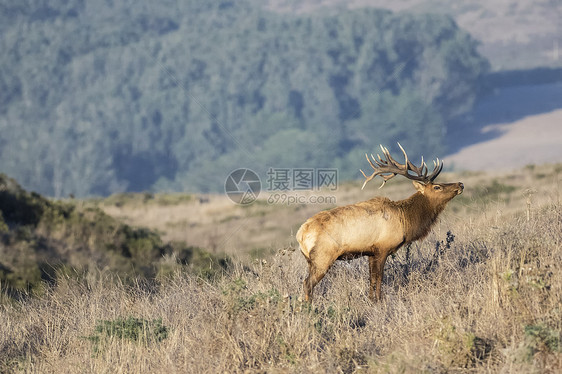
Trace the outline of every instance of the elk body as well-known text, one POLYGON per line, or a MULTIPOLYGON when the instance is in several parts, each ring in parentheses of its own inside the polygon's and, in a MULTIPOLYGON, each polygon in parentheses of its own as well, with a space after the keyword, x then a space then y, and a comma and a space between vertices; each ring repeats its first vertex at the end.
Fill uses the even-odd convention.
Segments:
POLYGON ((361 171, 366 179, 362 188, 377 175, 383 178, 381 189, 388 180, 398 174, 412 180, 417 192, 407 199, 395 201, 382 197, 378 197, 351 205, 340 207, 318 213, 309 219, 301 226, 296 235, 300 248, 308 263, 308 275, 304 281, 304 292, 306 302, 311 300, 314 287, 318 284, 336 260, 345 260, 363 256, 369 256, 370 283, 369 298, 381 300, 381 285, 386 258, 404 245, 425 237, 448 202, 465 189, 461 182, 440 184, 433 182, 442 170, 443 164, 437 159, 432 173, 428 176, 428 169, 422 158, 421 166, 417 167, 409 161, 405 150, 398 144, 404 155, 406 161, 402 165, 392 158, 388 150, 381 145, 385 159, 366 156, 371 166, 376 171, 368 177, 361 171))

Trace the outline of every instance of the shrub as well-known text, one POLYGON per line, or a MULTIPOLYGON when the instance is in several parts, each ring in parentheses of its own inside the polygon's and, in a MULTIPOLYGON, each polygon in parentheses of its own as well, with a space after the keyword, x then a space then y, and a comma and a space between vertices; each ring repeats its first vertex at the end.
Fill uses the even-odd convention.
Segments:
POLYGON ((94 334, 85 338, 93 342, 94 352, 98 352, 103 341, 109 339, 114 338, 122 340, 126 340, 137 343, 147 345, 153 342, 160 342, 168 337, 169 328, 162 324, 162 319, 157 319, 149 320, 132 317, 125 318, 118 318, 114 320, 101 320, 96 323, 94 334))

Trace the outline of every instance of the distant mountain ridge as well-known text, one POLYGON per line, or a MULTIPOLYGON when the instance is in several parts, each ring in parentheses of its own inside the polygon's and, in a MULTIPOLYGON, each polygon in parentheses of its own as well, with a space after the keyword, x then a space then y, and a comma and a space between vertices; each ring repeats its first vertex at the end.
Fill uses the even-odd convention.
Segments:
POLYGON ((351 8, 370 7, 408 12, 442 14, 452 16, 458 24, 482 43, 478 50, 489 59, 494 70, 530 69, 540 67, 562 67, 562 30, 560 20, 562 16, 562 2, 547 0, 536 1, 516 0, 503 1, 467 0, 454 1, 440 0, 398 0, 394 1, 378 0, 265 0, 269 8, 277 11, 302 13, 314 12, 328 8, 351 8))

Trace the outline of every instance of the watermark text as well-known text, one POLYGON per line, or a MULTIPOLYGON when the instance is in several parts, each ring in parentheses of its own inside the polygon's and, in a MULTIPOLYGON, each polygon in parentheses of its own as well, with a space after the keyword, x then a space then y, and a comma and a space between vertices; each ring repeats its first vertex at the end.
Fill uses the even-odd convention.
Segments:
POLYGON ((309 196, 295 194, 281 193, 272 193, 267 199, 268 204, 281 204, 285 205, 306 204, 336 204, 337 200, 335 196, 323 195, 307 195, 309 196))

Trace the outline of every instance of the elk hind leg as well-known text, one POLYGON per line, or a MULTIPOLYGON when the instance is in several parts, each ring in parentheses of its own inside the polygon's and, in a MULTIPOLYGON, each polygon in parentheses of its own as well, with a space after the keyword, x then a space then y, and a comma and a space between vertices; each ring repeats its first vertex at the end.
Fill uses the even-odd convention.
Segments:
POLYGON ((382 297, 382 289, 381 291, 384 267, 386 260, 386 256, 369 256, 370 283, 369 294, 369 298, 374 301, 380 301, 382 297))

